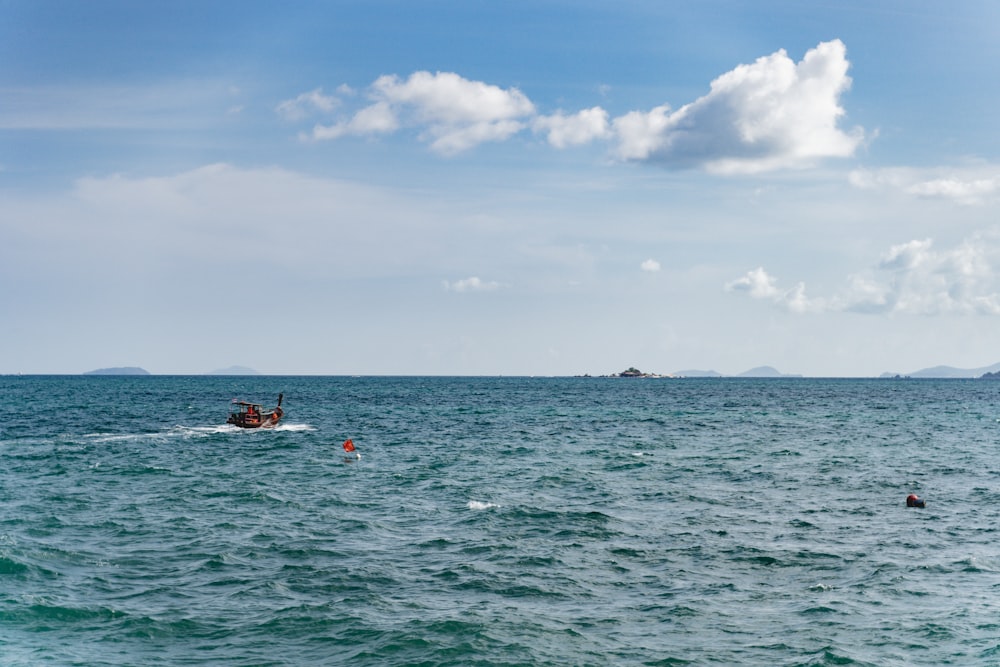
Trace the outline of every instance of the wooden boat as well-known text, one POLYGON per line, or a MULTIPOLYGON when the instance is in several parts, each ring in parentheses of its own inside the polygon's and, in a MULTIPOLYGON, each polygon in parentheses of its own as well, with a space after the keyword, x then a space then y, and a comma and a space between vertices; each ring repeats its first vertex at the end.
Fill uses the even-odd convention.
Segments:
POLYGON ((284 413, 281 407, 283 394, 279 393, 277 405, 273 410, 265 411, 261 405, 235 399, 232 402, 227 422, 241 428, 267 428, 274 427, 282 417, 284 413))

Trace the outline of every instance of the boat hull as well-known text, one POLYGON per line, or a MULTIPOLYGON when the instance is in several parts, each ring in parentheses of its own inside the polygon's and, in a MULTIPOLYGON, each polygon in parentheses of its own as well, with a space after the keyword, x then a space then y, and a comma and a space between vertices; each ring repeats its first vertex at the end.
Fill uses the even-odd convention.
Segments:
POLYGON ((283 415, 281 408, 277 408, 272 412, 265 413, 258 415, 252 415, 245 413, 239 413, 231 414, 226 422, 241 428, 271 428, 277 425, 283 415))

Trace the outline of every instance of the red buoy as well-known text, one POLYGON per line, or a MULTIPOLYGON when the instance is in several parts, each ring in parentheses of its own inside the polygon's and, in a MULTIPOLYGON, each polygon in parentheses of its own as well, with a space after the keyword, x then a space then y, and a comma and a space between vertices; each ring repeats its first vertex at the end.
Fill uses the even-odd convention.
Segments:
POLYGON ((906 499, 906 507, 917 507, 921 508, 925 507, 925 501, 921 499, 915 494, 909 494, 906 499))

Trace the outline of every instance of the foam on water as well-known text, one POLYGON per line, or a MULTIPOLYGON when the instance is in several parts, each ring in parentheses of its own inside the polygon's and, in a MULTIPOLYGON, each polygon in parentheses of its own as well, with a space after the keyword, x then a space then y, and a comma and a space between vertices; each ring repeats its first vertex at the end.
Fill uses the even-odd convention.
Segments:
POLYGON ((498 505, 490 502, 486 502, 473 500, 468 502, 467 507, 472 510, 482 510, 500 507, 498 505))
POLYGON ((297 432, 312 431, 316 429, 312 426, 305 423, 296 423, 278 422, 280 423, 271 430, 278 431, 297 432))

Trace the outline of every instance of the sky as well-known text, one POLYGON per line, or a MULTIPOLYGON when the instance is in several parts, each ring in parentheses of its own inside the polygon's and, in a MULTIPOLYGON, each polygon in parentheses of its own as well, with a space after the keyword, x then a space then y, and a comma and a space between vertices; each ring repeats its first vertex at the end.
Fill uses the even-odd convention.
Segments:
POLYGON ((1000 362, 1000 98, 1000 2, 982 1, 871 0, 652 1, 537 0, 260 2, 164 0, 0 0, 0 373, 79 373, 103 367, 139 366, 155 374, 196 374, 240 364, 268 374, 453 375, 562 375, 707 370, 732 376, 759 365, 806 376, 866 377, 943 365, 977 369, 1000 362))

